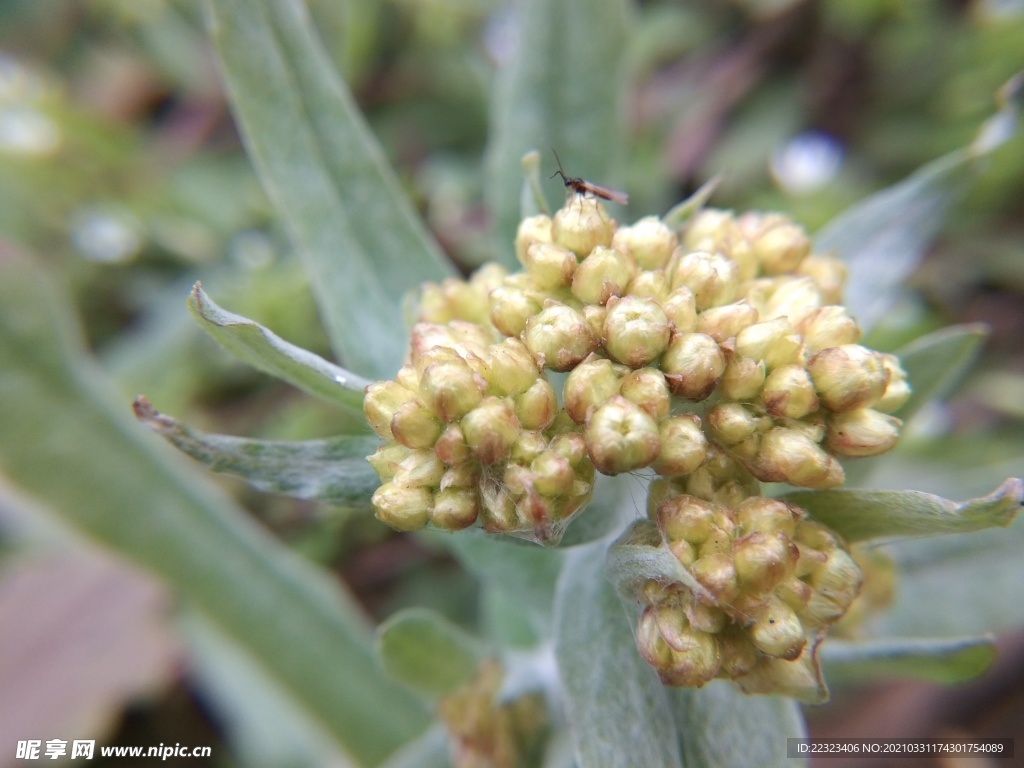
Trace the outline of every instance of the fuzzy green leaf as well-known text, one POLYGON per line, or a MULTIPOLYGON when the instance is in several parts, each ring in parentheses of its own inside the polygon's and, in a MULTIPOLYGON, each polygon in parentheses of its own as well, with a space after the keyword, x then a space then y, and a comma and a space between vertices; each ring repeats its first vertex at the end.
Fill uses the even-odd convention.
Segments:
POLYGON ((409 743, 396 753, 391 756, 380 768, 451 768, 451 762, 449 738, 447 733, 441 725, 435 724, 415 740, 409 743))
POLYGON ((666 583, 675 582, 682 583, 699 595, 710 597, 696 579, 666 547, 655 524, 647 520, 637 520, 608 550, 607 567, 608 577, 625 600, 633 600, 646 581, 653 580, 666 583))
POLYGON ((250 155, 273 204, 284 221, 309 272, 320 310, 337 354, 348 368, 376 378, 391 377, 402 361, 406 337, 400 307, 403 296, 424 281, 443 279, 454 272, 423 228, 370 131, 312 29, 302 3, 282 0, 208 0, 212 35, 233 108, 250 155))
POLYGON ((987 496, 959 503, 917 491, 878 491, 841 489, 817 491, 797 491, 783 495, 782 499, 806 510, 816 519, 835 530, 853 542, 885 537, 914 536, 970 532, 995 527, 1009 527, 1019 511, 1024 493, 1024 481, 1012 477, 987 496))
POLYGON ((204 291, 197 282, 186 304, 200 326, 212 337, 241 360, 264 372, 281 379, 308 393, 340 406, 347 411, 362 416, 363 390, 371 382, 327 361, 315 354, 287 342, 258 323, 220 308, 204 291))
POLYGON ((983 673, 995 659, 996 653, 991 637, 936 639, 889 638, 864 642, 847 642, 831 640, 822 645, 821 659, 830 678, 860 682, 871 677, 907 677, 951 684, 971 679, 983 673))
POLYGON ((0 464, 7 477, 46 503, 73 527, 160 576, 263 664, 269 673, 356 758, 375 764, 426 725, 426 714, 418 701, 382 674, 374 665, 369 628, 358 605, 335 583, 273 539, 166 446, 138 424, 94 364, 83 353, 80 340, 64 312, 71 301, 60 295, 26 262, 6 253, 0 260, 0 464))
MULTIPOLYGON (((613 184, 620 176, 625 144, 624 98, 626 85, 624 59, 629 19, 625 0, 527 0, 515 6, 518 18, 518 50, 500 74, 492 107, 491 140, 488 150, 489 173, 488 202, 495 221, 495 251, 506 266, 517 266, 512 244, 521 214, 522 158, 527 151, 557 149, 567 175, 580 176, 600 184, 613 184)), ((562 200, 561 184, 549 179, 546 184, 553 199, 562 200)), ((548 155, 548 174, 554 170, 554 156, 548 155)))
POLYGON ((438 613, 423 608, 413 608, 399 611, 378 628, 376 643, 377 654, 386 673, 394 679, 413 690, 430 697, 444 696, 472 679, 484 657, 483 649, 478 642, 438 613))
POLYGON ((905 420, 911 418, 922 406, 933 399, 947 395, 971 367, 977 358, 988 335, 986 326, 979 324, 967 324, 949 327, 923 336, 896 351, 913 391, 911 397, 895 414, 905 420))
POLYGON ((380 484, 379 479, 365 458, 380 445, 376 437, 350 436, 308 441, 269 441, 206 433, 189 427, 155 410, 145 398, 137 397, 133 405, 137 418, 180 450, 215 471, 239 476, 258 490, 305 499, 316 499, 344 505, 369 506, 372 494, 380 484))

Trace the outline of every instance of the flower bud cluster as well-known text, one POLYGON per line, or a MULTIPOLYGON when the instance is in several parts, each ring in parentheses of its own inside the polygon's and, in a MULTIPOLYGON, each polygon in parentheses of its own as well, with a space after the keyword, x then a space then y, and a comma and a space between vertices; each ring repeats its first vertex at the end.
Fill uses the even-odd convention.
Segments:
POLYGON ((652 515, 665 545, 692 578, 689 584, 648 581, 642 592, 643 610, 636 633, 639 652, 667 685, 701 686, 716 678, 735 680, 751 675, 776 674, 778 661, 796 661, 804 652, 811 638, 844 614, 859 591, 862 578, 860 570, 836 534, 808 518, 802 510, 780 501, 752 495, 731 507, 688 494, 670 495, 657 503, 652 515))
POLYGON ((588 457, 581 429, 564 416, 560 418, 555 392, 521 340, 509 338, 499 341, 483 326, 457 320, 444 324, 418 323, 413 330, 410 360, 392 381, 376 382, 368 387, 363 408, 371 427, 386 443, 368 460, 384 482, 372 497, 377 517, 397 530, 418 530, 429 523, 444 530, 460 530, 480 521, 486 530, 519 533, 544 541, 559 534, 570 517, 590 499, 595 471, 588 457))

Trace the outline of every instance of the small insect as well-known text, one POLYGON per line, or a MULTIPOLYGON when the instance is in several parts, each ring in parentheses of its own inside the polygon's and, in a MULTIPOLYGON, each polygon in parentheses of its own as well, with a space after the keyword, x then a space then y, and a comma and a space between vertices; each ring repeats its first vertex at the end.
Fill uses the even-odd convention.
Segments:
POLYGON ((570 177, 565 174, 558 156, 553 147, 551 147, 559 167, 549 178, 553 178, 557 175, 561 177, 564 185, 567 190, 571 189, 576 195, 596 197, 622 205, 628 205, 628 194, 595 184, 578 177, 570 177))

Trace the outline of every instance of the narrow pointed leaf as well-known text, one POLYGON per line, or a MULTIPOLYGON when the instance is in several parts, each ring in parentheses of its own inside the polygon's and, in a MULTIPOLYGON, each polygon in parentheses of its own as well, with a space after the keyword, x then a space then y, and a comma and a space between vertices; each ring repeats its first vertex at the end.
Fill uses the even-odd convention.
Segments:
POLYGON ((782 496, 784 500, 808 511, 816 519, 832 528, 853 542, 885 537, 914 536, 970 532, 996 527, 1009 527, 1019 511, 1024 493, 1024 481, 1012 477, 987 496, 959 503, 917 491, 883 491, 851 490, 797 491, 782 496))
POLYGON ((980 353, 988 334, 987 326, 979 324, 964 324, 950 327, 925 335, 896 351, 913 391, 911 397, 895 414, 905 420, 911 418, 921 407, 933 399, 947 395, 966 374, 980 353))
POLYGON ((830 679, 860 681, 873 677, 906 677, 950 684, 965 681, 982 674, 994 661, 996 654, 992 637, 970 637, 966 638, 934 639, 890 638, 863 642, 847 642, 831 640, 824 644, 821 655, 823 664, 830 679))
POLYGON ((301 2, 276 0, 208 0, 213 40, 234 111, 248 150, 269 196, 288 229, 307 269, 330 337, 340 359, 352 370, 377 378, 390 377, 401 363, 406 335, 400 311, 403 295, 424 281, 441 279, 454 273, 422 226, 349 93, 315 34, 301 2))
MULTIPOLYGON (((527 151, 536 149, 548 154, 546 177, 556 167, 548 146, 557 149, 567 174, 585 178, 599 184, 615 184, 625 152, 625 74, 624 59, 628 22, 627 6, 623 0, 526 0, 515 5, 518 46, 513 58, 500 70, 492 112, 492 139, 488 149, 489 172, 488 201, 495 223, 495 251, 506 266, 516 266, 512 243, 521 213, 520 204, 523 179, 521 159, 527 151)), ((561 184, 547 179, 548 199, 562 200, 561 184)))
POLYGON ((605 542, 569 549, 558 588, 555 606, 555 650, 579 765, 583 768, 631 768, 637 766, 682 767, 678 735, 672 716, 669 692, 639 655, 626 615, 611 584, 604 576, 605 542))
POLYGON ((426 714, 417 700, 382 674, 374 664, 369 627, 354 600, 337 584, 269 536, 158 439, 146 432, 112 393, 113 387, 84 352, 65 312, 70 300, 58 294, 27 262, 5 253, 0 259, 0 462, 4 475, 47 504, 71 526, 158 575, 253 655, 344 748, 361 762, 376 763, 426 725, 426 714))
POLYGON ((365 458, 380 445, 376 437, 351 436, 309 441, 269 441, 206 433, 189 427, 155 410, 145 398, 139 396, 134 403, 136 417, 180 450, 215 471, 239 476, 258 490, 300 498, 321 500, 339 504, 369 507, 371 496, 381 482, 365 458))
POLYGON ((241 360, 264 372, 281 379, 311 394, 341 407, 349 412, 362 416, 362 406, 365 387, 371 382, 327 361, 315 354, 287 342, 257 323, 239 315, 226 311, 213 302, 197 282, 188 300, 188 308, 201 327, 212 337, 241 360))
POLYGON ((384 671, 394 679, 409 688, 429 697, 444 696, 471 680, 476 673, 484 657, 484 651, 479 642, 436 612, 420 608, 399 611, 377 629, 376 650, 384 671))

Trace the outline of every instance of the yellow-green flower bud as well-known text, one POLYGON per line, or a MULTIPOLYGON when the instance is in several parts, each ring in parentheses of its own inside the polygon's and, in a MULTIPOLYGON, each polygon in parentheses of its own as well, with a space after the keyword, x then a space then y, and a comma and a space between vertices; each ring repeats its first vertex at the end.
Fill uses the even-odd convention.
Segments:
POLYGON ((515 240, 515 252, 518 260, 523 266, 527 266, 527 252, 530 246, 539 243, 551 243, 553 239, 552 234, 552 220, 546 215, 536 215, 523 219, 519 224, 515 240))
POLYGON ((758 318, 758 310, 744 301, 723 306, 710 308, 701 312, 698 321, 697 330, 710 336, 720 343, 735 337, 745 328, 757 322, 758 318))
POLYGON ((439 487, 447 468, 443 461, 431 449, 418 449, 410 452, 408 456, 400 462, 396 468, 394 479, 394 484, 408 487, 422 487, 435 488, 439 487))
POLYGON ((622 379, 619 388, 619 393, 627 399, 641 407, 654 418, 659 421, 668 415, 671 407, 671 394, 664 374, 656 368, 642 368, 626 374, 622 379))
POLYGON ((661 270, 667 263, 677 245, 677 238, 673 231, 658 218, 652 215, 639 220, 632 225, 618 228, 612 238, 612 247, 627 251, 632 254, 640 268, 646 270, 661 270))
POLYGON ((400 463, 409 456, 412 450, 394 442, 379 447, 376 452, 366 458, 383 483, 393 479, 400 463))
POLYGON ((420 390, 421 395, 436 416, 442 421, 447 423, 458 420, 481 402, 488 383, 472 370, 464 360, 453 359, 428 365, 422 374, 420 390))
POLYGON ((568 459, 552 451, 545 451, 531 463, 530 468, 533 475, 533 483, 536 490, 546 496, 566 496, 571 494, 576 478, 573 468, 568 459))
POLYGON ((887 451, 894 446, 899 436, 899 430, 902 422, 898 419, 870 408, 862 408, 833 415, 829 421, 826 443, 827 449, 838 456, 855 457, 864 457, 878 455, 887 451))
POLYGON ((612 358, 632 368, 643 367, 659 357, 665 350, 669 342, 671 332, 669 320, 660 305, 652 299, 628 295, 608 302, 603 336, 605 349, 612 358))
POLYGON ((787 365, 775 369, 766 379, 761 394, 761 399, 769 413, 777 417, 799 419, 818 410, 818 400, 812 380, 806 369, 795 365, 787 365))
POLYGON ((665 374, 673 394, 688 400, 700 401, 704 399, 713 392, 718 381, 725 369, 725 358, 717 343, 709 335, 698 333, 676 333, 672 336, 661 362, 661 368, 665 374))
POLYGON ((889 374, 889 380, 881 399, 876 402, 872 407, 876 410, 886 413, 891 413, 899 409, 911 395, 912 391, 897 357, 890 354, 882 354, 883 366, 889 374))
POLYGON ((684 540, 696 547, 702 544, 709 536, 715 516, 716 509, 715 504, 690 495, 683 494, 667 498, 657 505, 654 519, 666 540, 671 541, 684 540))
POLYGON ((402 486, 390 481, 380 486, 373 495, 372 503, 376 517, 395 530, 404 531, 420 530, 428 523, 432 494, 428 488, 402 486))
POLYGON ((798 325, 798 331, 802 334, 808 353, 813 355, 824 349, 856 343, 860 338, 861 330, 854 319, 850 316, 844 306, 832 305, 818 308, 804 317, 798 325))
POLYGON ((541 375, 541 371, 526 345, 517 338, 508 338, 490 347, 487 359, 487 370, 485 377, 491 394, 502 395, 518 395, 530 389, 541 375))
POLYGON ((642 614, 636 634, 637 649, 642 658, 657 671, 660 676, 670 668, 673 662, 672 650, 662 636, 658 625, 656 609, 648 605, 642 614))
POLYGON ((721 393, 726 398, 737 401, 752 401, 759 393, 766 379, 767 372, 764 360, 753 360, 733 353, 729 358, 720 382, 721 393))
POLYGON ((479 484, 482 470, 479 464, 467 462, 456 466, 452 466, 447 469, 442 477, 438 487, 441 491, 450 488, 470 488, 475 489, 479 484))
POLYGON ((735 346, 736 353, 740 356, 757 361, 764 361, 769 371, 780 366, 790 364, 802 364, 803 347, 799 336, 795 335, 791 324, 787 318, 781 317, 753 324, 742 330, 736 337, 735 346))
POLYGON ((790 538, 795 537, 796 525, 800 511, 796 508, 792 508, 783 502, 778 500, 759 496, 754 496, 745 500, 734 508, 734 511, 740 534, 745 535, 758 531, 768 533, 778 532, 790 538))
POLYGON ((844 412, 870 406, 883 397, 890 375, 879 353, 859 345, 850 344, 822 350, 809 361, 807 368, 813 380, 822 405, 832 412, 844 412))
POLYGON ((800 616, 809 603, 812 597, 812 589, 806 582, 794 575, 785 581, 776 588, 775 594, 800 616))
POLYGON ((433 505, 429 513, 429 521, 439 529, 453 531, 465 529, 475 523, 479 514, 479 504, 476 492, 463 488, 451 488, 434 493, 433 505))
POLYGON ((750 638, 756 648, 766 655, 791 661, 798 657, 806 644, 805 631, 796 613, 782 600, 773 596, 769 601, 767 608, 759 615, 750 629, 750 638))
POLYGON ((668 543, 668 548, 681 564, 688 567, 697 559, 697 552, 694 546, 684 539, 679 539, 668 543))
POLYGON ((764 273, 771 275, 788 273, 794 271, 810 252, 812 246, 809 238, 803 230, 786 217, 779 214, 747 214, 740 218, 739 225, 748 235, 755 254, 764 273))
POLYGON ((482 506, 480 517, 481 523, 485 531, 492 532, 506 532, 516 530, 519 524, 515 501, 511 496, 500 480, 493 480, 485 477, 484 481, 480 483, 480 498, 482 506))
POLYGON ((768 482, 785 482, 802 487, 819 488, 831 488, 842 484, 844 477, 842 466, 824 451, 804 433, 791 428, 775 427, 762 437, 757 458, 750 468, 758 479, 768 482))
POLYGON ((651 465, 662 448, 657 424, 652 417, 641 408, 620 395, 616 395, 592 411, 587 421, 584 434, 590 457, 596 468, 604 474, 615 475, 639 469, 651 465))
POLYGON ((544 379, 537 379, 530 388, 515 398, 514 412, 523 427, 528 430, 539 430, 547 428, 553 421, 558 410, 557 397, 551 385, 544 379))
POLYGON ((427 407, 417 400, 412 400, 402 405, 396 412, 391 423, 391 432, 395 440, 409 448, 432 448, 442 431, 442 423, 427 407))
POLYGON ((712 595, 719 605, 728 605, 736 598, 739 593, 734 566, 731 557, 723 552, 711 552, 704 555, 702 549, 702 554, 691 567, 691 571, 698 582, 712 595))
POLYGON ((582 467, 588 467, 589 475, 592 479, 592 468, 589 461, 585 439, 580 432, 571 432, 558 435, 551 440, 548 447, 552 451, 566 458, 574 468, 578 470, 582 467))
POLYGON ((606 304, 611 297, 624 295, 636 272, 635 265, 631 263, 631 257, 614 249, 598 246, 576 268, 572 282, 571 292, 577 299, 585 304, 606 304))
POLYGON ((829 256, 816 256, 812 255, 804 260, 797 269, 797 273, 810 277, 818 287, 824 304, 840 304, 847 275, 846 264, 837 258, 829 256))
POLYGON ((688 333, 696 330, 698 322, 698 316, 696 306, 696 300, 692 291, 684 286, 672 290, 663 304, 663 308, 676 333, 688 333))
POLYGON ((716 638, 718 642, 721 665, 720 676, 729 679, 737 679, 745 676, 756 666, 758 659, 758 652, 750 640, 749 634, 738 625, 732 624, 726 627, 716 638))
POLYGON ((772 279, 773 285, 770 295, 758 309, 765 320, 786 316, 793 324, 797 324, 811 313, 820 308, 823 303, 819 289, 809 277, 780 277, 772 279))
POLYGON ((483 360, 493 339, 491 331, 473 323, 455 320, 443 325, 427 323, 417 323, 412 330, 410 345, 410 359, 413 366, 420 375, 432 363, 455 359, 462 359, 481 373, 483 369, 483 360))
POLYGON ((731 227, 736 223, 731 211, 711 208, 703 208, 694 215, 687 226, 683 238, 683 243, 689 250, 715 250, 717 246, 724 238, 731 227), (707 247, 705 243, 711 244, 707 247))
POLYGON ((755 531, 735 540, 732 546, 732 554, 738 582, 741 588, 762 594, 769 592, 794 573, 799 554, 796 545, 784 533, 755 531))
POLYGON ((607 359, 594 357, 579 364, 567 375, 563 388, 563 401, 565 409, 574 422, 581 424, 585 422, 591 410, 603 404, 619 392, 621 382, 628 369, 607 359))
POLYGON ((377 435, 386 440, 392 440, 391 424, 399 408, 407 403, 419 401, 416 391, 406 388, 394 381, 378 381, 369 385, 366 389, 363 405, 364 414, 368 423, 377 435))
POLYGON ((668 686, 699 687, 711 681, 717 675, 720 665, 717 642, 713 636, 691 628, 689 632, 676 636, 677 645, 685 643, 685 648, 681 650, 671 649, 672 665, 666 672, 660 674, 662 682, 668 686))
POLYGON ((850 555, 843 549, 837 548, 828 554, 825 563, 812 572, 807 579, 812 591, 811 599, 800 614, 801 618, 811 627, 823 626, 833 622, 843 615, 859 592, 863 579, 863 574, 850 555))
POLYGON ((607 313, 606 307, 601 305, 587 304, 582 307, 581 312, 592 332, 595 339, 600 339, 604 331, 604 324, 607 313))
POLYGON ((485 465, 492 465, 507 458, 510 450, 521 430, 521 426, 513 410, 505 400, 494 397, 488 397, 476 408, 468 413, 460 422, 468 444, 479 461, 485 465))
POLYGON ((548 441, 540 431, 524 431, 519 433, 512 447, 510 454, 510 460, 515 463, 523 465, 528 465, 548 448, 548 441))
POLYGON ((550 368, 557 371, 569 371, 594 351, 598 343, 585 318, 577 311, 563 304, 551 303, 527 323, 524 338, 526 345, 541 366, 550 368))
POLYGON ((491 312, 490 317, 492 323, 504 336, 517 337, 525 330, 529 320, 541 312, 541 302, 535 292, 520 286, 510 285, 504 285, 495 289, 490 295, 491 312))
POLYGON ((705 418, 710 436, 723 446, 730 447, 741 444, 756 433, 762 425, 762 419, 749 408, 739 403, 733 402, 720 402, 708 411, 705 418))
POLYGON ((698 251, 683 255, 675 265, 671 275, 670 286, 674 289, 684 286, 690 288, 694 295, 697 309, 702 310, 735 301, 739 291, 740 283, 737 264, 721 254, 698 251))
POLYGON ((661 443, 661 449, 652 466, 657 474, 667 477, 678 477, 689 474, 702 465, 706 459, 707 449, 707 441, 701 428, 699 417, 693 414, 680 414, 663 419, 659 424, 659 431, 661 443))
POLYGON ((583 259, 597 247, 610 245, 616 224, 607 214, 602 204, 596 199, 576 195, 570 198, 566 205, 555 213, 552 223, 552 240, 558 245, 572 251, 583 259))
POLYGON ((662 305, 666 302, 669 294, 669 285, 667 277, 664 272, 660 271, 641 271, 632 280, 627 288, 627 295, 641 296, 653 299, 662 305))
POLYGON ((526 250, 526 259, 524 265, 533 282, 542 289, 553 290, 569 286, 571 282, 578 263, 576 255, 570 251, 550 243, 534 243, 526 250))
POLYGON ((458 424, 449 424, 434 444, 434 450, 437 456, 448 465, 460 464, 471 458, 472 452, 466 441, 464 433, 458 424))

